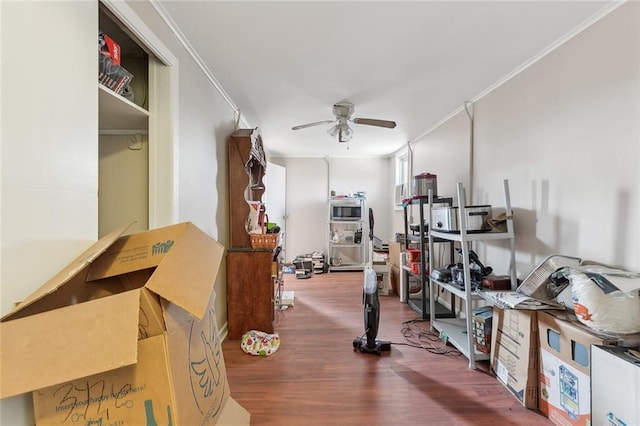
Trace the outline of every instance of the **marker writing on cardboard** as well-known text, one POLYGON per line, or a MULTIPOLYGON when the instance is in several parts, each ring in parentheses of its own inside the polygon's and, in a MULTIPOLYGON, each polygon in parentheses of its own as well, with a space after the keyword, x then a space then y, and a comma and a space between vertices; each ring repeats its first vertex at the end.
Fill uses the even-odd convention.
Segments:
POLYGON ((84 419, 88 418, 89 407, 93 404, 96 410, 96 413, 100 413, 102 402, 108 399, 108 395, 105 394, 105 384, 104 380, 100 380, 92 384, 87 383, 83 386, 75 386, 71 383, 67 383, 58 388, 54 391, 53 395, 62 394, 62 398, 56 406, 56 412, 68 410, 68 412, 64 419, 65 423, 73 414, 74 418, 80 417, 84 419), (92 390, 97 390, 96 394, 92 396, 92 390), (85 410, 80 410, 83 405, 85 410), (74 394, 79 391, 79 395, 74 394), (76 412, 77 408, 80 412, 76 412))
MULTIPOLYGON (((111 406, 115 409, 126 408, 132 408, 134 404, 134 400, 128 396, 134 393, 145 390, 146 385, 134 386, 128 383, 116 389, 112 382, 110 391, 108 393, 106 384, 104 380, 99 380, 93 383, 87 382, 83 385, 68 383, 63 384, 54 391, 52 395, 63 395, 55 407, 56 412, 66 412, 63 423, 70 419, 73 423, 82 420, 86 423, 98 425, 98 421, 105 416, 109 419, 109 408, 103 409, 103 404, 112 398, 113 402, 111 406)), ((109 422, 109 425, 101 425, 104 426, 117 425, 109 422)))

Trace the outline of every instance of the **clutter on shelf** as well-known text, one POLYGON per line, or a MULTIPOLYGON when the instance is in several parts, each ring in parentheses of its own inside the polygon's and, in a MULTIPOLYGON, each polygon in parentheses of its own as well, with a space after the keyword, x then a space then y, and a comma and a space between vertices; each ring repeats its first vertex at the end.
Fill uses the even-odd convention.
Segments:
POLYGON ((103 85, 119 95, 123 95, 126 91, 130 90, 129 85, 133 78, 133 74, 126 70, 120 63, 121 53, 120 46, 107 35, 101 31, 98 36, 99 58, 99 70, 98 79, 99 83, 103 85))
POLYGON ((531 271, 515 291, 506 291, 481 289, 478 294, 502 309, 561 310, 571 311, 580 322, 597 332, 612 334, 629 334, 640 333, 640 273, 633 272, 585 262, 578 258, 560 255, 551 255, 546 258, 531 271))
POLYGON ((507 290, 491 290, 484 288, 479 289, 479 294, 493 304, 503 309, 527 309, 534 310, 557 309, 564 309, 571 304, 570 294, 563 293, 564 287, 560 288, 551 281, 552 274, 561 267, 572 265, 579 265, 581 259, 573 257, 558 255, 550 255, 532 269, 515 291, 507 290))

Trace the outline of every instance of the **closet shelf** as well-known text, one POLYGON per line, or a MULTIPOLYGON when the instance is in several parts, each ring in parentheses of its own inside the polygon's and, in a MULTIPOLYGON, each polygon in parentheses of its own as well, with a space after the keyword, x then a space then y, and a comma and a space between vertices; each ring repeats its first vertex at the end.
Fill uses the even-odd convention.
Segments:
POLYGON ((99 101, 99 131, 132 130, 148 129, 149 112, 98 83, 99 101))

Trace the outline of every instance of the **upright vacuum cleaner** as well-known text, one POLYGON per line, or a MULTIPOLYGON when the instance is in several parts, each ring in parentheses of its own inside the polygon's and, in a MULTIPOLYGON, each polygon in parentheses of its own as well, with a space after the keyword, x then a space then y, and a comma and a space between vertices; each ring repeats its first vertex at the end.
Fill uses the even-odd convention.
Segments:
POLYGON ((381 351, 389 351, 391 346, 390 341, 381 340, 377 339, 379 323, 379 309, 380 307, 376 273, 372 268, 374 225, 373 210, 369 207, 369 238, 370 242, 369 247, 369 261, 364 273, 363 303, 364 307, 364 320, 365 334, 353 340, 354 351, 359 350, 364 353, 368 353, 380 355, 381 351))

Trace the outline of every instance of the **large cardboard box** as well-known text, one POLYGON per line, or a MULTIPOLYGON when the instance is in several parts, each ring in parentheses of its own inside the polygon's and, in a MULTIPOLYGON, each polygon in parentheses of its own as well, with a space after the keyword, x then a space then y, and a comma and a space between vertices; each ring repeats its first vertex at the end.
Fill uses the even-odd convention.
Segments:
POLYGON ((389 295, 390 289, 390 282, 389 278, 390 272, 390 267, 388 263, 378 264, 374 262, 372 270, 373 269, 376 274, 376 278, 378 291, 379 295, 389 295))
POLYGON ((399 267, 390 264, 389 278, 390 286, 390 293, 394 294, 399 297, 400 291, 400 271, 399 267))
POLYGON ((389 255, 388 259, 390 264, 398 268, 401 266, 400 254, 403 249, 403 244, 399 243, 394 240, 389 240, 388 244, 389 250, 389 255))
POLYGON ((593 345, 591 351, 592 425, 640 425, 640 351, 616 346, 603 346, 593 345))
POLYGON ((0 392, 2 398, 32 391, 37 425, 81 424, 86 425, 130 425, 163 424, 184 425, 217 424, 249 424, 249 413, 231 399, 214 307, 214 284, 224 253, 224 247, 189 222, 125 236, 126 227, 105 236, 20 304, 0 321, 1 344, 0 363, 2 374, 0 392))
POLYGON ((591 425, 591 402, 590 349, 592 345, 606 345, 613 343, 611 339, 594 334, 576 320, 571 320, 568 314, 563 312, 541 311, 538 315, 538 323, 540 342, 540 411, 548 417, 556 425, 591 425))
POLYGON ((493 309, 490 365, 499 380, 525 407, 533 409, 538 408, 538 331, 536 311, 511 309, 504 310, 494 307, 493 309))

